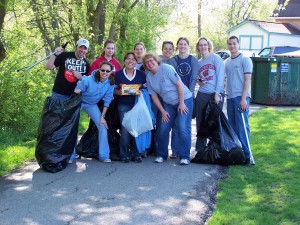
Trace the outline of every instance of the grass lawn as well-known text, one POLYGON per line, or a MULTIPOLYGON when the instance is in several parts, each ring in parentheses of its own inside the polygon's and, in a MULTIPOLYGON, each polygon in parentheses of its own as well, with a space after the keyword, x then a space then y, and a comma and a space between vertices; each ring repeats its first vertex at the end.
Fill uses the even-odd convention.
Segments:
MULTIPOLYGON (((30 161, 34 159, 37 131, 30 134, 28 133, 21 134, 15 135, 8 131, 3 131, 3 129, 0 133, 0 177, 6 174, 10 171, 17 168, 21 167, 26 161, 30 161)), ((82 111, 81 113, 79 127, 79 135, 83 134, 87 128, 89 123, 89 119, 86 113, 82 111)))
POLYGON ((281 111, 268 108, 260 111, 250 116, 251 135, 251 148, 256 162, 255 166, 230 166, 225 179, 219 182, 219 191, 217 195, 217 200, 216 207, 211 218, 208 220, 208 225, 222 224, 239 225, 300 225, 300 159, 300 109, 287 111, 281 111))

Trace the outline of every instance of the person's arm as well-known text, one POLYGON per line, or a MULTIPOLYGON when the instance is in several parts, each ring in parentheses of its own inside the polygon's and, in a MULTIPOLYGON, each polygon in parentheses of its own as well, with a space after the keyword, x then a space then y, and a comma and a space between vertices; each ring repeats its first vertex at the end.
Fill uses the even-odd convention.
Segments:
POLYGON ((108 107, 103 107, 103 108, 100 120, 100 125, 103 124, 106 128, 107 130, 108 128, 108 126, 106 121, 105 118, 106 113, 108 109, 108 107))
POLYGON ((168 121, 169 123, 169 118, 170 116, 168 112, 166 111, 165 110, 162 105, 159 99, 157 94, 151 94, 151 96, 152 100, 159 110, 161 112, 162 116, 162 121, 167 123, 168 121))
POLYGON ((244 83, 243 92, 240 103, 240 108, 241 106, 242 111, 246 111, 247 109, 247 102, 246 100, 247 94, 250 88, 251 84, 251 75, 252 77, 251 73, 247 73, 245 74, 244 75, 245 80, 244 83))
POLYGON ((180 79, 176 82, 176 84, 178 92, 179 102, 178 111, 183 114, 187 114, 188 112, 189 111, 184 102, 184 94, 183 85, 184 85, 180 79))
POLYGON ((62 47, 58 47, 57 49, 56 47, 55 54, 51 55, 45 66, 46 71, 47 70, 51 70, 55 68, 56 66, 55 67, 54 62, 57 56, 62 53, 64 49, 62 47))
POLYGON ((199 64, 197 58, 196 59, 193 55, 192 58, 191 63, 192 71, 189 90, 192 92, 193 98, 195 98, 194 93, 198 77, 199 69, 199 64))
POLYGON ((216 70, 216 82, 215 99, 215 103, 218 104, 221 100, 221 93, 225 92, 224 91, 224 85, 225 69, 223 61, 219 56, 216 56, 215 64, 216 70))

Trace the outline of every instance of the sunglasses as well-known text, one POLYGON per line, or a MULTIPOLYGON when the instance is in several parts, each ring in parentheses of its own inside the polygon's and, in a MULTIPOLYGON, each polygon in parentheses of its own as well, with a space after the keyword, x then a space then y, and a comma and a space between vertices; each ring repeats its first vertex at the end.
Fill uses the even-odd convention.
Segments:
POLYGON ((104 73, 104 72, 109 73, 112 71, 108 70, 101 69, 100 71, 104 73))

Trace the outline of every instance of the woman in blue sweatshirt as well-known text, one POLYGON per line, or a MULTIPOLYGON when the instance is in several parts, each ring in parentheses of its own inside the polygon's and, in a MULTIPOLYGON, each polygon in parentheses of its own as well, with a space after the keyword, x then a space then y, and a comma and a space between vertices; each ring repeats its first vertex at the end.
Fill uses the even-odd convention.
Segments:
POLYGON ((115 79, 115 75, 112 71, 114 67, 111 63, 105 61, 100 64, 99 70, 92 71, 91 76, 83 76, 81 81, 78 81, 77 86, 75 89, 76 94, 82 92, 82 107, 94 122, 98 128, 99 154, 99 160, 103 162, 111 162, 110 157, 109 159, 110 151, 107 135, 107 131, 108 127, 105 119, 105 115, 110 104, 113 99, 114 85, 115 79), (97 103, 102 99, 104 102, 104 107, 101 113, 97 105, 97 103))

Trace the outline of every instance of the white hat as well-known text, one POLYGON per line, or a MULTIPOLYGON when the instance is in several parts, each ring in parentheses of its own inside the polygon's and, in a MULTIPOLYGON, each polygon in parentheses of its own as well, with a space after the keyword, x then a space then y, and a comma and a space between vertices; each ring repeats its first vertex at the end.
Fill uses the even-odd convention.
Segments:
POLYGON ((81 46, 85 46, 88 50, 89 46, 89 41, 83 38, 80 38, 77 42, 77 46, 80 47, 81 46))

